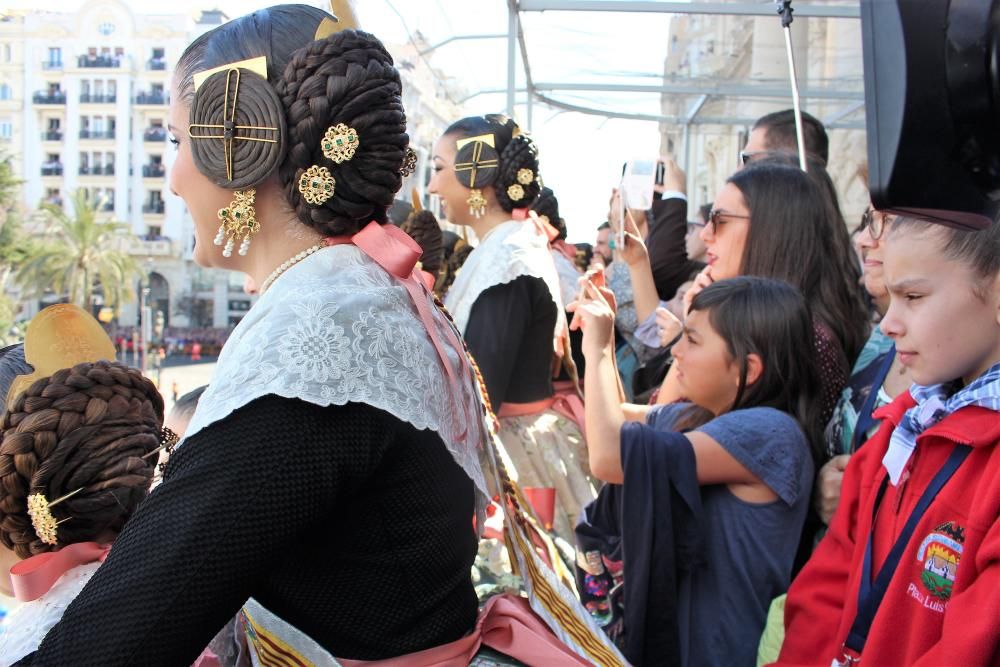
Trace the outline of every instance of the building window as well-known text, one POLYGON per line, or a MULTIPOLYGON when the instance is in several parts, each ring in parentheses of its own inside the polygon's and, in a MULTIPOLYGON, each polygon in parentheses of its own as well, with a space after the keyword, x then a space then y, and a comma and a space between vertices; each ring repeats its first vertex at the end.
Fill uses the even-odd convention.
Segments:
POLYGON ((11 89, 9 85, 5 83, 0 83, 0 100, 11 100, 11 89))
POLYGON ((55 67, 61 67, 62 63, 62 56, 60 47, 48 47, 48 65, 55 67))
POLYGON ((101 35, 108 36, 114 33, 115 29, 115 25, 110 22, 102 22, 98 27, 98 31, 101 35))
POLYGON ((0 139, 8 139, 12 138, 13 127, 11 119, 0 119, 0 139))

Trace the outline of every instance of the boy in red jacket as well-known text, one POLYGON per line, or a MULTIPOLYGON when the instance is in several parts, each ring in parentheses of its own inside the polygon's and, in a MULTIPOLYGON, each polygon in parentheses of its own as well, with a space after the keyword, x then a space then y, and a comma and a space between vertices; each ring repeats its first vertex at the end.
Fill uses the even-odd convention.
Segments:
POLYGON ((880 326, 894 340, 899 358, 910 370, 915 385, 874 415, 883 421, 878 433, 852 458, 844 476, 841 502, 826 536, 789 590, 785 615, 786 636, 777 665, 1000 665, 1000 432, 1000 225, 974 233, 900 218, 891 223, 883 268, 892 303, 880 326))

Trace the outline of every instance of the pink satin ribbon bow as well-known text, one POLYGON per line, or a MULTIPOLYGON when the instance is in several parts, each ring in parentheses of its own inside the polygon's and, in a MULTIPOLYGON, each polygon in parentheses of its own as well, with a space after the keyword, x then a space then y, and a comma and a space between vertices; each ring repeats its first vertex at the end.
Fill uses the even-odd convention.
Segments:
MULTIPOLYGON (((462 394, 458 377, 449 360, 443 344, 439 338, 430 307, 428 303, 430 291, 421 272, 414 269, 423 253, 422 248, 405 232, 391 224, 381 225, 373 221, 353 236, 329 237, 324 242, 329 246, 353 244, 385 270, 402 283, 407 290, 413 302, 451 382, 454 400, 459 401, 462 394)), ((459 354, 461 368, 464 373, 468 369, 461 342, 451 327, 444 327, 448 341, 459 354)), ((467 428, 458 437, 463 441, 467 434, 467 428)))
POLYGON ((74 567, 105 560, 112 545, 93 542, 81 542, 64 547, 58 551, 41 553, 21 561, 10 568, 10 576, 15 598, 22 602, 29 602, 37 599, 47 593, 59 578, 74 567))

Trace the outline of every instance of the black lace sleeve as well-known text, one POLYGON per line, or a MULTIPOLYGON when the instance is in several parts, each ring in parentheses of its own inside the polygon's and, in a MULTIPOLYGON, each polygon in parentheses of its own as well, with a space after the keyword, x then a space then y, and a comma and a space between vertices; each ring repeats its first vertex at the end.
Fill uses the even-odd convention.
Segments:
POLYGON ((280 563, 305 532, 315 530, 343 494, 356 492, 377 466, 399 423, 369 406, 352 404, 322 408, 297 400, 268 396, 254 401, 193 436, 176 451, 168 467, 165 482, 149 496, 118 537, 107 560, 36 651, 19 665, 190 665, 251 594, 254 584, 280 563))

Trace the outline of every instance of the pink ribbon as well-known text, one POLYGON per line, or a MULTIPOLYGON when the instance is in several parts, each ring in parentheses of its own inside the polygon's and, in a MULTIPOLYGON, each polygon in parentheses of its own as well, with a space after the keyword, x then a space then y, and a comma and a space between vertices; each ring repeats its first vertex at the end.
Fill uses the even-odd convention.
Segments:
MULTIPOLYGON (((439 338, 428 300, 430 292, 425 280, 415 268, 423 252, 422 248, 405 232, 391 224, 381 225, 373 221, 352 237, 329 237, 324 241, 328 246, 353 244, 385 270, 402 283, 409 295, 439 356, 451 383, 453 400, 458 401, 461 394, 459 380, 449 360, 444 347, 439 338)), ((448 341, 458 353, 463 373, 467 368, 467 362, 461 351, 464 347, 451 327, 444 327, 448 341)), ((467 428, 459 434, 459 440, 464 440, 467 434, 467 428)))
POLYGON ((475 628, 472 633, 451 643, 402 656, 383 660, 367 661, 337 658, 346 667, 466 667, 481 646, 485 645, 529 665, 544 665, 554 667, 590 665, 570 650, 534 612, 526 599, 504 594, 491 597, 480 614, 475 628))
POLYGON ((9 570, 15 598, 22 602, 29 602, 37 599, 47 593, 59 578, 74 567, 91 563, 104 561, 111 547, 110 544, 99 544, 95 542, 81 542, 64 547, 58 551, 41 553, 23 560, 9 570))

